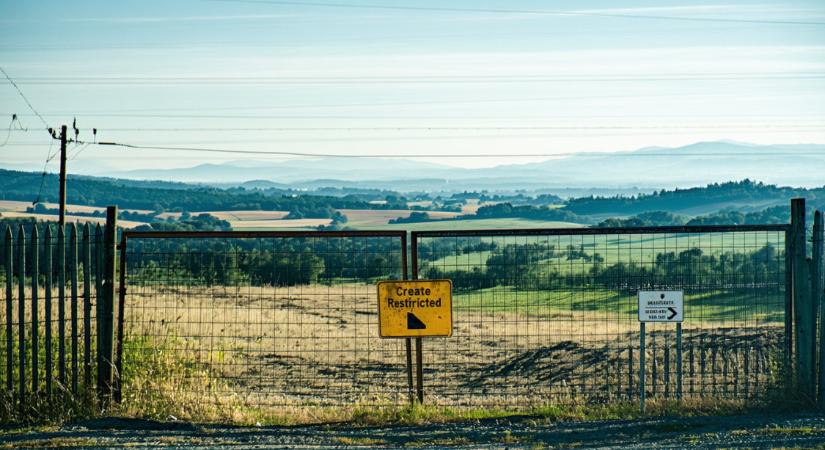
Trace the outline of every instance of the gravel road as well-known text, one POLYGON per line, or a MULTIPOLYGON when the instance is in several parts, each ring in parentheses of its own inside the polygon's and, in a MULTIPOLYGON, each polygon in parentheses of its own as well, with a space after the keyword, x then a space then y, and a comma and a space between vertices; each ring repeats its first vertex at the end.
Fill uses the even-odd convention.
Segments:
POLYGON ((105 419, 69 424, 50 430, 0 427, 0 448, 56 448, 65 447, 100 448, 120 447, 141 448, 223 448, 244 449, 267 448, 422 448, 568 448, 635 449, 646 448, 825 448, 825 415, 813 413, 765 414, 740 416, 650 419, 627 421, 550 422, 543 418, 532 417, 471 421, 417 426, 407 425, 368 427, 343 424, 283 427, 240 427, 221 425, 196 425, 179 422, 160 422, 126 419, 105 419))

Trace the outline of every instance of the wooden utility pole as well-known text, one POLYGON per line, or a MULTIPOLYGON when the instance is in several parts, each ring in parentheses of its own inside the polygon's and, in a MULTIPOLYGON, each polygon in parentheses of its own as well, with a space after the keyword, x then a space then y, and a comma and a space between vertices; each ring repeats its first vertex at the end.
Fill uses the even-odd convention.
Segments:
POLYGON ((62 124, 60 138, 60 177, 59 181, 60 185, 59 202, 59 224, 61 228, 65 225, 66 197, 66 173, 67 151, 67 126, 62 124))

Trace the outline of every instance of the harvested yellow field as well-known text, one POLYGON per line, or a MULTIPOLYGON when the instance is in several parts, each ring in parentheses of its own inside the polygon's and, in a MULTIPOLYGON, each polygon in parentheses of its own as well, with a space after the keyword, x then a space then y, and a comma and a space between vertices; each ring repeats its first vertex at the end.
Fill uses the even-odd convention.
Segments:
POLYGON ((251 229, 279 229, 286 228, 290 229, 299 228, 314 228, 323 225, 331 225, 332 219, 280 219, 278 220, 230 220, 231 227, 236 230, 251 229))
MULTIPOLYGON (((289 213, 288 211, 267 211, 245 210, 239 210, 235 211, 201 211, 189 213, 193 216, 204 214, 208 214, 218 219, 229 221, 264 221, 284 219, 289 213)), ((164 219, 173 218, 178 219, 182 216, 182 212, 165 212, 157 215, 159 219, 164 219)))
MULTIPOLYGON (((1 213, 3 218, 35 218, 36 220, 50 222, 58 222, 59 218, 59 215, 40 214, 21 212, 13 212, 5 211, 1 213)), ((99 217, 77 216, 67 214, 65 218, 67 224, 72 223, 83 224, 88 223, 105 225, 106 217, 99 217)), ((142 225, 146 225, 146 223, 142 222, 123 220, 119 220, 118 225, 125 228, 134 228, 142 225)))
MULTIPOLYGON (((27 208, 32 206, 32 202, 24 201, 0 200, 0 212, 26 212, 27 208)), ((92 213, 99 212, 105 214, 106 208, 104 207, 100 207, 72 204, 67 204, 67 213, 92 213)), ((130 209, 122 209, 122 211, 134 212, 143 214, 147 214, 153 212, 148 210, 130 209)), ((49 209, 56 209, 60 206, 56 203, 40 203, 49 209)))
MULTIPOLYGON (((400 217, 408 217, 414 210, 376 210, 354 209, 342 209, 338 210, 348 218, 347 226, 355 227, 364 226, 386 225, 390 219, 394 219, 400 217)), ((445 219, 454 217, 459 214, 455 212, 433 211, 426 211, 431 218, 440 219, 445 219)))
POLYGON ((240 210, 238 211, 213 211, 192 213, 195 215, 206 213, 221 220, 232 221, 259 221, 280 220, 285 218, 290 213, 287 211, 264 211, 240 210))
POLYGON ((465 215, 469 215, 476 214, 479 208, 483 206, 487 206, 496 204, 496 202, 479 202, 479 199, 467 199, 466 204, 462 205, 461 214, 465 215))

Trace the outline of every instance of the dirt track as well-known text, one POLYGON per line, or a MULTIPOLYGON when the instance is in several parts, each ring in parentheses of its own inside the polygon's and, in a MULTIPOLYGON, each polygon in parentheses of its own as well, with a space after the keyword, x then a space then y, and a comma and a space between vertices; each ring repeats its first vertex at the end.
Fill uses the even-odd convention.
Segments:
POLYGON ((812 413, 799 414, 653 419, 630 421, 548 422, 543 418, 526 417, 419 426, 355 427, 349 424, 293 427, 236 427, 217 425, 194 425, 186 423, 164 423, 138 420, 104 419, 67 425, 53 431, 31 431, 0 428, 0 448, 65 447, 102 448, 127 446, 133 448, 213 448, 217 447, 246 449, 259 448, 327 448, 331 447, 386 448, 408 447, 413 448, 618 448, 825 448, 825 416, 812 413))

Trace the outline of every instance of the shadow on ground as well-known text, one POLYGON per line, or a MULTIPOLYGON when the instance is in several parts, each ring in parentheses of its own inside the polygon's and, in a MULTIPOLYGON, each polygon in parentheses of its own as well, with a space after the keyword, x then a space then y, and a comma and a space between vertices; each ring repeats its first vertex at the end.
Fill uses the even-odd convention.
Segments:
POLYGON ((620 449, 657 448, 825 448, 825 416, 814 413, 793 414, 759 414, 741 416, 677 418, 661 418, 627 421, 619 420, 575 422, 553 422, 541 417, 523 417, 425 425, 372 426, 362 427, 346 424, 276 427, 243 427, 212 424, 199 425, 182 422, 162 422, 132 419, 108 418, 74 423, 51 429, 0 427, 0 448, 64 448, 71 447, 94 448, 127 447, 136 448, 205 448, 226 447, 246 449, 268 447, 312 448, 346 447, 375 448, 441 448, 445 447, 486 448, 612 448, 620 449))

